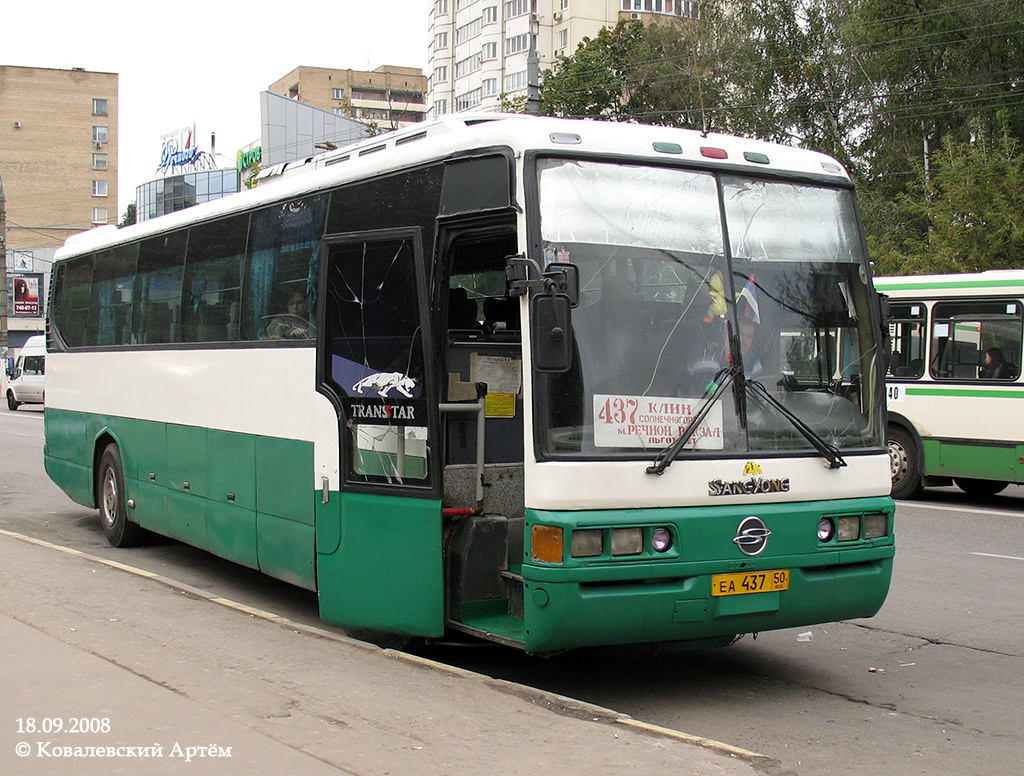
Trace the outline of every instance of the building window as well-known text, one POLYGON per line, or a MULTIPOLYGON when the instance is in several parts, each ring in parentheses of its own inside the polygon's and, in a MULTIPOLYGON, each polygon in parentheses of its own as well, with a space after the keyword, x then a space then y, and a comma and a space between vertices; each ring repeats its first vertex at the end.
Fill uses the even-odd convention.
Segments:
POLYGON ((456 63, 455 68, 455 78, 458 79, 481 69, 481 54, 475 54, 456 63))
POLYGON ((558 35, 559 37, 559 42, 558 47, 562 49, 567 48, 568 44, 568 29, 564 29, 559 31, 558 35))
POLYGON ((504 92, 509 93, 523 90, 527 88, 528 82, 527 71, 524 70, 519 72, 505 76, 504 83, 504 92))
POLYGON ((353 87, 351 91, 352 99, 379 101, 387 101, 387 96, 385 91, 383 90, 360 88, 353 87))
POLYGON ((461 10, 471 5, 478 0, 456 0, 456 11, 461 10))
POLYGON ((505 55, 511 55, 522 52, 527 51, 529 47, 529 33, 522 34, 513 36, 506 38, 505 55))
POLYGON ((448 48, 448 36, 447 32, 439 32, 434 37, 434 50, 443 49, 448 48))
POLYGON ((105 126, 92 126, 92 141, 98 143, 104 143, 108 142, 108 128, 105 126))
POLYGON ((471 22, 456 29, 456 45, 463 43, 481 34, 482 28, 482 18, 477 18, 471 22))
POLYGON ((392 102, 419 104, 423 104, 425 100, 422 92, 409 90, 398 90, 392 89, 390 93, 390 98, 392 102))
POLYGON ((434 12, 435 16, 438 16, 447 14, 448 8, 448 0, 436 0, 434 4, 434 12))
POLYGON ((482 12, 482 21, 483 25, 497 23, 498 17, 498 10, 497 6, 491 6, 489 7, 485 7, 482 12))
POLYGON ((104 197, 108 196, 108 182, 105 180, 92 180, 92 196, 100 197, 104 197))
POLYGON ((462 111, 470 109, 479 105, 482 101, 483 95, 482 88, 477 88, 464 94, 456 96, 455 101, 455 107, 456 111, 462 111))
POLYGON ((483 61, 489 61, 497 59, 497 42, 483 44, 481 56, 483 61))
POLYGON ((531 4, 530 0, 509 0, 505 4, 505 18, 509 19, 524 15, 530 11, 531 4))
POLYGON ((431 85, 432 88, 440 84, 446 83, 448 80, 447 66, 440 66, 434 69, 431 85))
POLYGON ((432 107, 432 114, 435 119, 447 113, 447 100, 443 99, 435 100, 432 107))
POLYGON ((483 95, 484 97, 497 95, 497 78, 491 78, 489 79, 484 79, 482 85, 483 95))
POLYGON ((92 153, 92 168, 98 170, 106 170, 108 167, 108 159, 106 153, 92 153))
POLYGON ((94 207, 92 210, 92 222, 94 225, 105 224, 108 222, 108 209, 105 207, 94 207))
POLYGON ((100 98, 92 98, 92 111, 93 115, 97 115, 104 116, 108 115, 108 100, 100 98))
POLYGON ((569 5, 569 0, 560 0, 559 10, 560 10, 564 11, 568 9, 569 5))
POLYGON ((363 119, 378 120, 387 119, 388 115, 387 110, 379 108, 373 108, 357 107, 354 109, 355 117, 363 119))
POLYGON ((332 87, 331 91, 332 93, 332 99, 336 100, 340 100, 345 98, 345 89, 342 87, 332 87))

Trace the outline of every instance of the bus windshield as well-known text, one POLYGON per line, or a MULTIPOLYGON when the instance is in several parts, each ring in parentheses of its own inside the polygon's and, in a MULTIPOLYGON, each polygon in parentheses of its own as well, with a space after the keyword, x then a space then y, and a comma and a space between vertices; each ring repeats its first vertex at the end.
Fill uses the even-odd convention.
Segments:
POLYGON ((704 171, 577 160, 544 159, 539 162, 540 229, 545 263, 568 261, 580 267, 581 299, 573 313, 574 357, 569 372, 542 376, 538 435, 544 455, 649 459, 679 437, 727 374, 742 377, 716 399, 680 455, 814 453, 816 437, 838 450, 877 449, 882 443, 881 411, 866 265, 851 191, 841 188, 704 171), (747 381, 759 383, 765 390, 751 390, 747 381))

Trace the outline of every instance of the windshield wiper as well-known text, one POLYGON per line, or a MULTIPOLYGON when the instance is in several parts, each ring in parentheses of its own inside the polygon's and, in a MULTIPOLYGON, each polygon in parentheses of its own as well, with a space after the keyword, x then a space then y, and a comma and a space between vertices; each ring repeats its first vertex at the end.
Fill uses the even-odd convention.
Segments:
POLYGON ((778 410, 821 454, 829 462, 829 468, 834 469, 847 466, 838 449, 826 441, 801 419, 789 410, 773 396, 767 390, 761 382, 745 379, 745 385, 757 396, 778 410))
POLYGON ((734 367, 728 367, 719 371, 708 387, 712 392, 703 402, 684 432, 658 455, 652 465, 647 467, 645 473, 661 475, 675 459, 695 433, 714 405, 732 382, 739 374, 742 381, 740 368, 734 367))

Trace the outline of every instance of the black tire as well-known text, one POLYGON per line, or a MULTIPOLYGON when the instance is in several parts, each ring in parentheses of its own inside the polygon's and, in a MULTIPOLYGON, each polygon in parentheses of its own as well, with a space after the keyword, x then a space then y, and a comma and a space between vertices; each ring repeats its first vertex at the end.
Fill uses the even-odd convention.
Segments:
POLYGON ((888 430, 888 448, 892 483, 891 496, 896 499, 910 499, 919 495, 923 487, 920 458, 916 442, 910 433, 898 426, 890 426, 888 430))
POLYGON ((145 532, 142 527, 128 519, 123 471, 118 448, 114 443, 106 447, 102 455, 96 477, 96 499, 100 514, 100 524, 109 543, 115 547, 128 547, 137 545, 142 542, 145 532))
POLYGON ((954 478, 953 481, 961 490, 968 494, 973 496, 984 497, 996 495, 1005 489, 1009 483, 1004 481, 990 480, 971 478, 954 478))
POLYGON ((12 390, 7 390, 7 405, 9 410, 13 411, 17 410, 21 403, 16 400, 12 390))
POLYGON ((351 638, 373 644, 383 649, 390 649, 400 651, 406 650, 413 641, 413 637, 403 634, 394 633, 369 629, 345 629, 346 634, 351 638))

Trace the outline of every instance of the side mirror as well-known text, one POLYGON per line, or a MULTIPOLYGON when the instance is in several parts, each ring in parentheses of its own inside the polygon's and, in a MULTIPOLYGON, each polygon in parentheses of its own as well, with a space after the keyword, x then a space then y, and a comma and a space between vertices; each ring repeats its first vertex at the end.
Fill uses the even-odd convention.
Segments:
POLYGON ((550 290, 557 294, 563 294, 569 297, 572 309, 578 307, 580 296, 580 275, 578 265, 558 262, 547 265, 542 277, 554 283, 550 290))
POLYGON ((559 373, 568 371, 572 362, 571 300, 567 294, 536 294, 531 300, 531 318, 530 322, 533 365, 538 372, 559 373))

